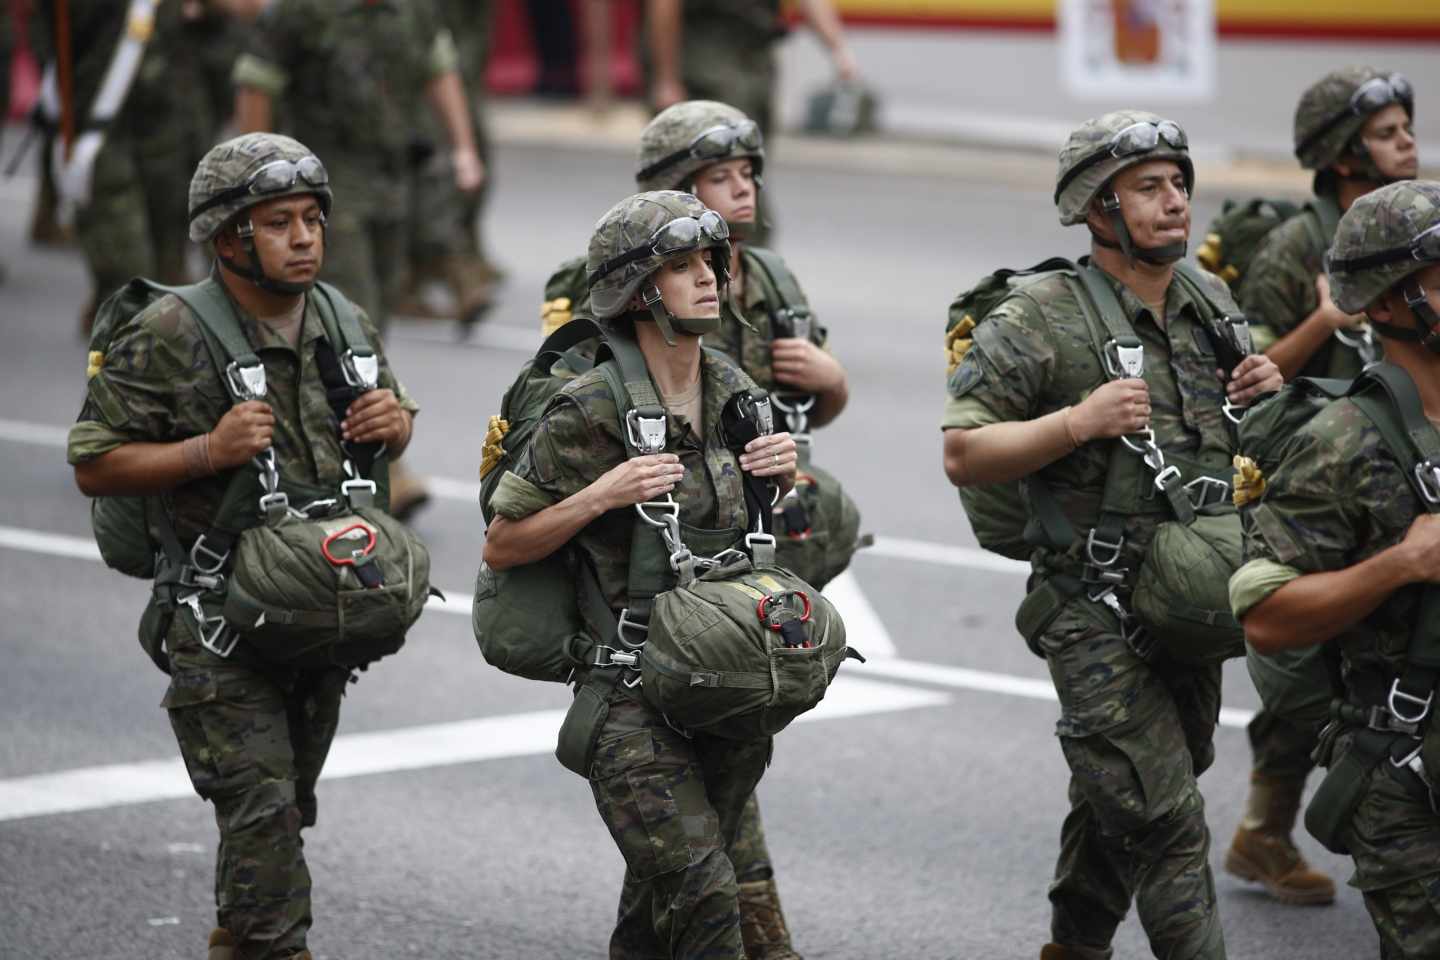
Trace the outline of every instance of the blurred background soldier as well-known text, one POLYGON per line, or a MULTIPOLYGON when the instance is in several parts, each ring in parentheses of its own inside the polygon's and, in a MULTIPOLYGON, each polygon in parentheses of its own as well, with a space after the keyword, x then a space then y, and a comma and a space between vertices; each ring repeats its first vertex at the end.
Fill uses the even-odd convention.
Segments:
POLYGON ((451 155, 436 148, 443 133, 432 118, 422 113, 414 118, 419 125, 408 151, 414 170, 406 288, 394 307, 396 313, 409 316, 454 317, 459 320, 462 339, 493 305, 493 288, 499 273, 485 255, 481 218, 492 180, 491 146, 486 123, 487 84, 486 75, 492 36, 494 1, 438 0, 441 21, 454 38, 459 70, 467 96, 476 149, 486 176, 477 190, 463 191, 457 188, 451 155), (447 285, 452 301, 448 308, 436 309, 422 295, 422 286, 437 279, 447 285))
MULTIPOLYGON (((235 64, 236 126, 241 132, 269 130, 278 125, 301 133, 319 155, 326 157, 333 191, 343 200, 328 225, 331 246, 324 278, 345 290, 376 321, 383 338, 404 268, 410 204, 408 146, 421 100, 427 100, 448 140, 455 187, 472 193, 483 183, 484 169, 476 149, 453 37, 440 21, 431 0, 407 0, 382 4, 351 0, 275 0, 257 20, 251 47, 235 64)), ((404 520, 430 498, 423 480, 396 462, 391 466, 392 514, 404 520)))

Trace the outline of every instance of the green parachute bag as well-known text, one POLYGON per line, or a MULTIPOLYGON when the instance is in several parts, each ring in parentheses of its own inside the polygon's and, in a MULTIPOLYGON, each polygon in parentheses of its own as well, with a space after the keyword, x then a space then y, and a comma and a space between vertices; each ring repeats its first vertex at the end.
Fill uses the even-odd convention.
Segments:
POLYGON ((1243 534, 1234 512, 1229 506, 1210 512, 1200 511, 1192 523, 1168 522, 1158 525, 1138 572, 1131 602, 1136 616, 1157 636, 1162 637, 1165 650, 1172 659, 1187 663, 1218 662, 1244 654, 1244 635, 1230 608, 1228 585, 1230 577, 1243 561, 1243 534))
POLYGON ((266 661, 298 667, 360 666, 397 651, 431 595, 429 552, 406 526, 378 508, 362 507, 326 520, 310 520, 287 515, 278 522, 249 528, 240 534, 223 604, 223 617, 266 661))
POLYGON ((774 566, 754 567, 748 557, 713 569, 656 596, 641 661, 643 697, 672 722, 691 733, 703 733, 734 740, 753 740, 772 736, 822 700, 842 661, 856 654, 847 647, 844 623, 832 604, 815 588, 788 570, 774 566))
POLYGON ((832 475, 813 464, 807 464, 798 472, 793 493, 780 501, 773 512, 778 563, 821 590, 847 568, 856 549, 867 544, 871 538, 859 536, 860 516, 858 507, 832 475))
MULTIPOLYGON (((995 307, 1019 287, 1057 272, 1074 272, 1073 264, 1061 258, 1052 258, 1025 270, 1001 269, 990 274, 957 296, 950 306, 945 331, 945 348, 949 386, 953 395, 957 386, 961 360, 972 344, 971 331, 984 321, 995 307)), ((1025 536, 1030 517, 1023 500, 1020 480, 1003 483, 969 486, 960 489, 959 497, 974 534, 982 548, 1012 559, 1028 562, 1034 544, 1025 536)))
MULTIPOLYGON (((576 595, 594 574, 579 569, 574 552, 566 547, 537 562, 495 572, 483 562, 478 570, 472 608, 472 630, 485 660, 502 671, 533 680, 567 682, 579 661, 580 651, 594 644, 576 595)), ((566 321, 546 339, 533 358, 524 365, 502 398, 500 414, 491 418, 482 458, 480 503, 487 524, 494 516, 490 503, 503 475, 520 458, 550 400, 572 379, 592 367, 601 343, 601 332, 591 319, 579 317, 566 321)))
MULTIPOLYGON (((144 579, 154 578, 157 558, 160 547, 150 527, 148 510, 164 509, 158 498, 138 496, 100 496, 91 499, 91 522, 96 544, 106 565, 126 575, 144 579)), ((138 278, 132 280, 105 300, 97 310, 89 345, 90 401, 102 405, 119 404, 119 400, 111 396, 103 379, 95 381, 117 328, 167 293, 167 289, 138 278)), ((123 415, 123 408, 115 412, 123 415)))
POLYGON ((1246 201, 1226 200, 1220 213, 1209 223, 1203 244, 1196 250, 1196 258, 1200 265, 1223 281, 1233 290, 1237 290, 1254 257, 1265 238, 1274 229, 1303 209, 1293 202, 1274 198, 1256 197, 1246 201))

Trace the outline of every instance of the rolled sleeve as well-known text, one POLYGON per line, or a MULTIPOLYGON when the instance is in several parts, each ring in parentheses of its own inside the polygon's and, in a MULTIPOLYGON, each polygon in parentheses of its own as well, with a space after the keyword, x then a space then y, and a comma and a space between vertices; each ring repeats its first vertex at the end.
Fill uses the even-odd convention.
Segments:
POLYGON ((539 512, 558 502, 553 495, 526 480, 513 472, 507 471, 501 478, 492 496, 490 505, 495 514, 510 520, 520 520, 539 512))
POLYGON ((244 53, 238 58, 232 71, 232 81, 235 87, 254 89, 266 94, 273 98, 278 98, 285 92, 290 80, 289 73, 282 67, 254 53, 244 53))
POLYGON ((453 34, 447 27, 437 30, 430 48, 427 64, 430 80, 445 74, 459 69, 459 56, 453 34))
POLYGON ((1237 619, 1241 619, 1252 609, 1288 583, 1302 576, 1303 572, 1292 566, 1265 559, 1256 559, 1244 564, 1230 579, 1229 592, 1232 611, 1237 619))
POLYGON ((971 396, 961 397, 947 396, 941 422, 941 429, 972 429, 1000 422, 1002 418, 996 414, 980 400, 971 396))

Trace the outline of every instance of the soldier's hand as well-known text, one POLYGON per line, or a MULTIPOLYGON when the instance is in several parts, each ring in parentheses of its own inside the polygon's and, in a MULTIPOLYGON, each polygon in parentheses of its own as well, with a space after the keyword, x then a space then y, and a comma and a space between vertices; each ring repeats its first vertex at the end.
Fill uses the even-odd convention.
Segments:
POLYGON ((463 193, 470 193, 479 189, 483 183, 485 175, 484 164, 474 148, 454 150, 452 157, 452 163, 456 188, 463 193))
POLYGON ((1414 575, 1412 582, 1440 583, 1440 514, 1421 514, 1411 525, 1399 546, 1408 553, 1408 564, 1414 575))
POLYGON ((780 338, 772 341, 772 365, 776 381, 807 393, 822 394, 834 389, 844 377, 843 369, 835 358, 809 340, 798 338, 780 338))
POLYGON ((1346 314, 1332 300, 1327 276, 1322 272, 1316 276, 1316 288, 1319 300, 1317 313, 1331 330, 1348 329, 1364 325, 1368 321, 1364 314, 1346 314))
POLYGON ((740 468, 754 476, 772 479, 779 484, 782 495, 793 487, 798 463, 798 455, 793 437, 787 431, 754 438, 748 443, 739 459, 740 468))
POLYGON ((1083 444, 1091 440, 1113 438, 1141 431, 1150 424, 1151 409, 1148 386, 1142 378, 1128 378, 1107 382, 1093 392, 1082 402, 1071 410, 1070 423, 1076 440, 1083 444))
POLYGON ((1244 407, 1260 395, 1278 390, 1283 386, 1284 378, 1275 362, 1264 354, 1253 354, 1246 357, 1233 369, 1226 385, 1227 396, 1231 403, 1244 407))
POLYGON ((658 79, 652 86, 651 93, 654 109, 658 111, 688 99, 688 95, 683 85, 677 80, 658 79))
POLYGON ((604 474, 590 486, 604 511, 618 509, 657 499, 672 491, 684 476, 684 470, 677 455, 666 453, 631 458, 604 474))
POLYGON ((211 462, 218 472, 242 465, 271 446, 275 420, 272 410, 267 401, 251 400, 237 404, 226 412, 210 435, 209 449, 211 462))
POLYGON ((367 391, 351 403, 341 424, 342 439, 358 443, 376 442, 400 446, 407 437, 410 429, 409 418, 391 389, 385 388, 367 391))

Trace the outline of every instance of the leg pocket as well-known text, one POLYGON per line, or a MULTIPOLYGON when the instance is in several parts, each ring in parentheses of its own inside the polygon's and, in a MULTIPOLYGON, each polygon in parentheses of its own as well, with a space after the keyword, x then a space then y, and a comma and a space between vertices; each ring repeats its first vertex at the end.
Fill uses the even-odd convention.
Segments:
POLYGON ((1111 837, 1135 833, 1187 803, 1195 792, 1191 760, 1183 733, 1172 705, 1168 711, 1158 711, 1143 723, 1116 727, 1085 737, 1061 737, 1061 744, 1076 787, 1094 812, 1102 833, 1111 837))

